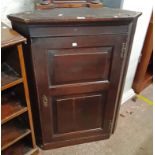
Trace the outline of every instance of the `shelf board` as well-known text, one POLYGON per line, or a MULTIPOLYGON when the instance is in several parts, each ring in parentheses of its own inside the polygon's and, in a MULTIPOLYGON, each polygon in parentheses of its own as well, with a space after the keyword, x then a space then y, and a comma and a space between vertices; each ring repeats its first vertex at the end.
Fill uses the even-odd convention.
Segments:
POLYGON ((10 67, 7 63, 3 63, 1 67, 1 89, 2 91, 9 88, 14 86, 18 84, 23 82, 23 80, 18 73, 13 70, 14 69, 10 67))
POLYGON ((7 24, 1 23, 1 37, 2 35, 1 40, 1 48, 10 46, 15 45, 18 43, 26 41, 26 39, 18 33, 6 25, 7 24))
POLYGON ((39 153, 39 149, 38 148, 34 148, 26 147, 24 149, 24 155, 35 155, 39 153))
POLYGON ((25 143, 22 139, 22 141, 20 141, 11 146, 10 147, 3 151, 2 152, 3 155, 34 155, 32 154, 37 155, 33 153, 37 153, 39 149, 37 148, 32 148, 32 147, 27 145, 26 142, 25 140, 25 143))
POLYGON ((23 155, 24 153, 25 148, 24 143, 20 142, 18 142, 13 145, 9 147, 3 151, 2 152, 3 155, 18 155, 16 154, 20 155, 23 155))
POLYGON ((2 151, 6 149, 17 142, 18 141, 25 137, 26 136, 31 133, 30 129, 28 129, 24 127, 17 121, 14 121, 7 123, 2 126, 1 137, 2 135, 1 142, 1 149, 2 151))
POLYGON ((1 107, 1 124, 3 124, 12 119, 22 114, 28 110, 26 106, 25 108, 16 97, 12 95, 4 94, 3 96, 2 94, 1 107))

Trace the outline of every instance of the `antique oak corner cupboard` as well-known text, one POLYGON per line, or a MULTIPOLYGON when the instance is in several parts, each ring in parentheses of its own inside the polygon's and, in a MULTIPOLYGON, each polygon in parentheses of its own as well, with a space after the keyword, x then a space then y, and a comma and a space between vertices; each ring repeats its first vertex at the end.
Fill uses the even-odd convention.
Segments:
POLYGON ((104 8, 69 8, 61 8, 57 9, 21 13, 8 16, 12 23, 12 27, 28 39, 27 43, 24 48, 25 59, 32 106, 37 142, 45 149, 58 147, 86 142, 109 138, 115 129, 116 123, 123 86, 129 59, 134 34, 137 20, 140 15, 140 13, 116 9, 104 8))

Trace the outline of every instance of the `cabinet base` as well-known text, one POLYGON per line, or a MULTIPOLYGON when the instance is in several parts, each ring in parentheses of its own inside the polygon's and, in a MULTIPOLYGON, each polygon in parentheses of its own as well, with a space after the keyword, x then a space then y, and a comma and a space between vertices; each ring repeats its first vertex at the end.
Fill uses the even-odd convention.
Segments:
POLYGON ((46 150, 56 148, 68 146, 79 144, 84 143, 96 141, 102 140, 110 138, 110 134, 107 134, 103 135, 89 137, 81 138, 69 140, 60 141, 48 143, 46 143, 40 146, 42 148, 40 149, 46 150))

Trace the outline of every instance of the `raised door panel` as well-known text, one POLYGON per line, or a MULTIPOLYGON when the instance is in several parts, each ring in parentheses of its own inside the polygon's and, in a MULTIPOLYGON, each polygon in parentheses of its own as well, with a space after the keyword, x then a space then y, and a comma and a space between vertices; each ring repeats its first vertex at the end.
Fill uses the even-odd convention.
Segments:
POLYGON ((54 106, 53 113, 55 113, 55 134, 66 133, 70 132, 74 132, 82 130, 87 130, 91 129, 102 128, 102 124, 103 106, 104 106, 103 101, 103 95, 101 94, 89 94, 85 95, 81 95, 63 98, 57 98, 53 106, 54 106))
POLYGON ((112 48, 110 47, 102 47, 98 48, 82 48, 74 49, 54 50, 49 50, 48 53, 48 69, 50 85, 52 86, 55 85, 72 83, 83 82, 94 81, 103 80, 107 80, 109 75, 111 61, 112 53, 112 48))

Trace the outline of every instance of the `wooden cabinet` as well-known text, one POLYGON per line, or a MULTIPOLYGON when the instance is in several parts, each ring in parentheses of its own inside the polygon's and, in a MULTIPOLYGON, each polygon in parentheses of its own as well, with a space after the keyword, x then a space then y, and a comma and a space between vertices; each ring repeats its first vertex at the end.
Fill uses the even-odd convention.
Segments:
POLYGON ((2 155, 22 155, 27 154, 32 155, 36 155, 38 152, 36 145, 34 133, 32 119, 29 95, 26 76, 23 56, 22 49, 22 43, 26 41, 26 39, 2 23, 1 30, 2 34, 1 49, 2 55, 1 53, 2 58, 1 65, 1 118, 1 145, 2 155))
POLYGON ((108 138, 114 132, 117 118, 124 80, 126 73, 129 57, 137 19, 140 13, 104 8, 97 9, 83 8, 76 9, 55 9, 42 12, 38 11, 13 15, 9 15, 13 28, 28 38, 28 43, 25 47, 25 59, 27 68, 32 105, 33 105, 33 114, 36 120, 34 121, 38 143, 45 149, 80 143, 108 138))

